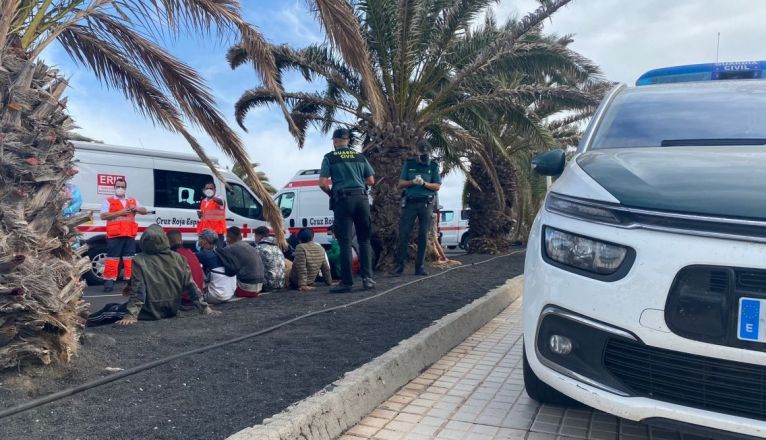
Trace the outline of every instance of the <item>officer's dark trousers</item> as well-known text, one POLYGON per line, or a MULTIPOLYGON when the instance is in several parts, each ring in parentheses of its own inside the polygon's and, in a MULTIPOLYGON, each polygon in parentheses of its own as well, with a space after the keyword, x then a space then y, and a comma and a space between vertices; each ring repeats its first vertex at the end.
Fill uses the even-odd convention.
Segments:
POLYGON ((433 213, 433 202, 423 201, 416 202, 408 200, 406 205, 402 210, 400 218, 399 233, 399 245, 397 259, 398 265, 403 265, 407 257, 410 233, 417 218, 419 227, 416 266, 418 269, 423 268, 430 224, 433 213))
POLYGON ((334 209, 334 232, 338 240, 340 249, 341 283, 349 286, 353 284, 352 273, 352 252, 351 247, 353 236, 353 228, 355 228, 357 240, 359 245, 360 275, 364 278, 372 278, 372 251, 370 243, 371 230, 369 201, 367 196, 363 194, 342 196, 336 199, 334 209))

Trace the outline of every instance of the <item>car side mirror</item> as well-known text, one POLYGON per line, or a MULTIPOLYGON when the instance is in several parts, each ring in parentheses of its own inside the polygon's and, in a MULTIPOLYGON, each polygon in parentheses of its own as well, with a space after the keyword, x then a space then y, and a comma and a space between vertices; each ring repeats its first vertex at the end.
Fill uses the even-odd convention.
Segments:
POLYGON ((533 170, 538 174, 545 176, 556 176, 561 174, 564 170, 566 158, 566 154, 564 150, 559 149, 553 150, 538 155, 533 158, 531 162, 533 170))

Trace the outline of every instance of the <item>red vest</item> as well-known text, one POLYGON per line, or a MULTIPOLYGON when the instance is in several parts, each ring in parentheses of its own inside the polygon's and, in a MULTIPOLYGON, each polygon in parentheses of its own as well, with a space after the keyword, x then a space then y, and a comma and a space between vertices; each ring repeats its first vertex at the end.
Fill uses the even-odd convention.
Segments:
POLYGON ((225 205, 222 207, 211 199, 203 199, 200 203, 201 218, 197 225, 197 232, 199 233, 205 229, 210 229, 214 231, 218 234, 226 234, 226 216, 225 205))
MULTIPOLYGON (((135 214, 131 213, 130 214, 107 221, 107 238, 126 237, 136 237, 138 230, 138 226, 135 220, 135 214)), ((125 198, 126 203, 124 207, 121 200, 114 197, 107 199, 109 206, 109 212, 111 213, 120 211, 126 208, 133 207, 134 209, 137 205, 135 198, 125 198)))

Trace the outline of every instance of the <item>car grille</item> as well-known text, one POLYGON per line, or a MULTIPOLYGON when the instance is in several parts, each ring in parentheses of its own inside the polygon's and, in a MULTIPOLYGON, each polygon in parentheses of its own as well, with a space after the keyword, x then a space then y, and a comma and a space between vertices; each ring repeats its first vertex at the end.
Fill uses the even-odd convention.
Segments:
POLYGON ((610 339, 605 347, 604 364, 608 371, 628 387, 633 394, 680 405, 759 420, 766 420, 766 367, 688 354, 651 347, 637 342, 610 339))
POLYGON ((760 292, 766 292, 766 272, 762 271, 748 270, 738 270, 736 274, 738 288, 760 292))

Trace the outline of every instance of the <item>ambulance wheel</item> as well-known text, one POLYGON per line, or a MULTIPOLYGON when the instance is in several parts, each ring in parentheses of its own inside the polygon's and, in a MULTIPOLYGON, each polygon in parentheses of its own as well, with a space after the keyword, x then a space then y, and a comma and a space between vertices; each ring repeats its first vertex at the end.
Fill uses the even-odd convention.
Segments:
POLYGON ((91 263, 91 269, 83 275, 88 286, 98 286, 103 285, 105 280, 103 278, 104 264, 106 259, 107 251, 105 247, 97 246, 99 247, 94 246, 89 250, 87 255, 91 263))
POLYGON ((468 234, 464 234, 460 241, 459 248, 463 250, 467 250, 467 249, 469 238, 468 234))

